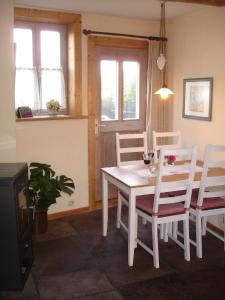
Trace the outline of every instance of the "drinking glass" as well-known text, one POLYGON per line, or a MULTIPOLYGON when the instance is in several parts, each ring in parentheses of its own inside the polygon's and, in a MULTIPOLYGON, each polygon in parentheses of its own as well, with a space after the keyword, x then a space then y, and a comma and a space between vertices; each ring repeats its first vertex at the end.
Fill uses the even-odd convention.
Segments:
POLYGON ((151 173, 153 173, 151 169, 152 169, 154 156, 154 152, 151 150, 152 151, 148 151, 148 153, 143 153, 143 158, 144 164, 148 166, 148 174, 146 175, 151 175, 151 173))

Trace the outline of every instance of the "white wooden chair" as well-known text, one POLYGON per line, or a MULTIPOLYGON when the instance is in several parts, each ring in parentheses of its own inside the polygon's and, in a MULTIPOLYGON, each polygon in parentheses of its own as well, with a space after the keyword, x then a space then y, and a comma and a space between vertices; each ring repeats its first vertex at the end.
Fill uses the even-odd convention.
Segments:
MULTIPOLYGON (((136 198, 136 209, 137 215, 142 217, 152 224, 152 231, 153 249, 150 249, 138 236, 138 229, 137 234, 136 242, 152 255, 153 255, 154 267, 159 268, 158 234, 158 225, 166 224, 174 222, 183 221, 184 239, 183 243, 177 239, 167 231, 166 236, 168 236, 184 249, 185 260, 189 261, 190 259, 189 221, 189 210, 196 163, 197 153, 197 145, 191 148, 179 149, 160 149, 160 154, 157 173, 155 193, 152 197, 150 194, 148 198, 136 198), (184 155, 189 157, 190 161, 179 165, 165 165, 165 155, 184 155), (176 180, 175 177, 168 180, 170 176, 175 176, 176 171, 178 173, 183 173, 186 175, 183 180, 176 180), (176 194, 172 197, 168 197, 166 193, 175 191, 185 191, 180 195, 176 194), (164 175, 168 176, 166 180, 165 179, 164 175)), ((137 221, 137 227, 138 225, 138 219, 137 221)))
MULTIPOLYGON (((158 132, 154 131, 152 132, 153 136, 153 141, 154 159, 157 164, 159 153, 160 148, 171 149, 181 148, 181 136, 180 131, 168 132, 158 132), (166 144, 165 142, 166 140, 166 144)), ((177 222, 174 222, 173 225, 173 232, 177 233, 177 222)), ((161 226, 160 237, 162 240, 164 233, 162 228, 166 226, 161 226)), ((182 160, 185 158, 181 157, 177 157, 176 159, 178 160, 182 160)))
MULTIPOLYGON (((143 164, 143 161, 142 154, 148 152, 147 141, 147 137, 146 132, 142 132, 144 133, 136 133, 122 134, 116 133, 116 144, 117 162, 117 166, 121 166, 135 164, 143 164), (139 155, 140 159, 130 160, 123 160, 123 154, 130 154, 132 153, 139 153, 139 155), (121 141, 125 141, 125 140, 138 142, 139 145, 127 147, 121 147, 121 141)), ((124 204, 128 207, 129 205, 128 200, 129 197, 123 193, 119 191, 118 194, 117 220, 117 228, 120 228, 120 224, 127 232, 127 227, 121 219, 122 205, 124 204)))
POLYGON ((117 162, 117 166, 127 165, 143 163, 143 159, 142 154, 148 152, 147 141, 147 137, 146 132, 142 132, 144 133, 138 133, 122 134, 116 133, 116 144, 117 162), (124 154, 128 154, 131 153, 137 153, 141 154, 139 159, 135 160, 123 160, 123 156, 124 154), (130 140, 137 141, 141 142, 141 145, 132 146, 126 147, 121 147, 121 141, 126 141, 130 140))
POLYGON ((158 161, 158 157, 159 151, 161 148, 170 149, 180 148, 181 146, 181 135, 179 131, 171 132, 159 132, 153 131, 153 142, 154 158, 156 162, 158 161), (174 141, 171 143, 166 143, 165 145, 165 140, 169 140, 167 139, 172 140, 174 141))
MULTIPOLYGON (((196 245, 196 251, 197 257, 202 258, 202 235, 204 234, 206 223, 206 219, 208 216, 223 215, 225 219, 225 176, 221 176, 209 177, 208 172, 209 168, 216 167, 221 168, 225 168, 225 160, 216 160, 215 155, 222 152, 223 152, 225 156, 225 146, 207 145, 206 148, 204 159, 203 171, 202 175, 199 189, 193 190, 191 204, 190 213, 195 216, 196 220, 196 241, 191 240, 191 244, 196 245)), ((224 242, 224 251, 225 249, 225 235, 224 238, 218 235, 211 230, 206 228, 209 232, 213 234, 224 242)), ((224 227, 224 236, 225 234, 225 225, 224 227)))

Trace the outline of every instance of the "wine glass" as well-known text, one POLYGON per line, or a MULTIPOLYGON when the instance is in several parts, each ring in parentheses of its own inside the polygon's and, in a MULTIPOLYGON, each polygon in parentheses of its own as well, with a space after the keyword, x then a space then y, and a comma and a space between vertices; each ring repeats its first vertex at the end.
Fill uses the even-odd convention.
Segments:
POLYGON ((149 153, 143 153, 143 160, 145 165, 149 165, 150 163, 150 158, 148 154, 149 153))
POLYGON ((151 176, 152 171, 151 173, 151 168, 153 163, 154 153, 153 151, 148 151, 147 153, 143 153, 143 158, 144 164, 148 166, 148 170, 151 176))

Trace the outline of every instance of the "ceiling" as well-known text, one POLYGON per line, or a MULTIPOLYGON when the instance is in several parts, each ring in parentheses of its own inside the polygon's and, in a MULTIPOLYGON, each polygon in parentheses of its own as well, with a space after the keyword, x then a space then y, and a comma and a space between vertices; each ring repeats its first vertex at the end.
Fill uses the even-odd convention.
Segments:
MULTIPOLYGON (((127 17, 147 19, 158 20, 160 17, 160 0, 63 0, 14 0, 15 5, 20 6, 25 6, 37 8, 58 9, 67 11, 80 12, 96 13, 101 14, 127 17)), ((172 0, 168 0, 166 4, 166 18, 169 19, 193 12, 199 10, 204 9, 205 6, 196 4, 188 3, 182 3, 186 2, 221 2, 220 0, 204 1, 172 0), (175 2, 180 1, 182 2, 175 2)))

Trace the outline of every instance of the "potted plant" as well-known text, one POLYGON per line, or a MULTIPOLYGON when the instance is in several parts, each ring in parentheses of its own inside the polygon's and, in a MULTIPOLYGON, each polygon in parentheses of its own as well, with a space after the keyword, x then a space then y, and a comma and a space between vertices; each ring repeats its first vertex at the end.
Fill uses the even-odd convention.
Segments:
POLYGON ((51 115, 57 115, 60 109, 60 105, 58 100, 51 99, 51 100, 46 103, 46 106, 48 110, 48 113, 51 115))
POLYGON ((50 165, 36 162, 32 162, 29 167, 30 172, 29 185, 28 192, 29 190, 29 196, 30 204, 34 210, 34 233, 42 233, 47 231, 47 211, 50 205, 56 203, 56 199, 61 196, 61 193, 65 193, 69 195, 73 194, 75 187, 73 180, 69 178, 64 175, 56 176, 50 165))

